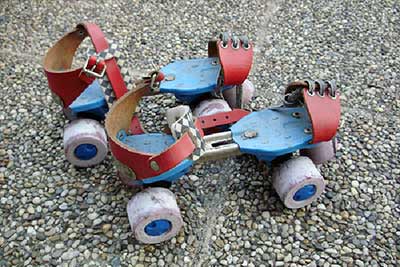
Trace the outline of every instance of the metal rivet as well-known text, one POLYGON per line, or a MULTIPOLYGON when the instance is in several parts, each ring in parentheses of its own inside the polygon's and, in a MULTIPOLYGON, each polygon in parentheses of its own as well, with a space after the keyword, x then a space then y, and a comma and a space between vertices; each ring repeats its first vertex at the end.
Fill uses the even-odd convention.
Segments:
POLYGON ((175 80, 175 76, 171 74, 172 75, 169 75, 165 76, 164 80, 167 81, 171 81, 175 80))
POLYGON ((293 112, 292 115, 294 118, 300 118, 301 117, 301 113, 299 112, 293 112))
POLYGON ((316 94, 314 93, 316 92, 307 90, 308 95, 310 96, 314 96, 316 94))
POLYGON ((155 171, 159 171, 160 168, 159 167, 158 163, 155 161, 151 161, 150 163, 150 167, 155 171))
POLYGON ((311 132, 313 131, 309 128, 305 128, 304 131, 304 133, 309 134, 313 133, 311 132))
POLYGON ((128 170, 129 174, 129 175, 132 179, 136 179, 136 175, 134 171, 133 170, 129 168, 129 172, 128 170))
POLYGON ((210 63, 213 65, 217 65, 219 63, 215 60, 210 63))
POLYGON ((248 138, 252 138, 256 137, 258 133, 256 132, 258 131, 254 131, 248 130, 250 131, 245 131, 244 133, 244 137, 248 138))

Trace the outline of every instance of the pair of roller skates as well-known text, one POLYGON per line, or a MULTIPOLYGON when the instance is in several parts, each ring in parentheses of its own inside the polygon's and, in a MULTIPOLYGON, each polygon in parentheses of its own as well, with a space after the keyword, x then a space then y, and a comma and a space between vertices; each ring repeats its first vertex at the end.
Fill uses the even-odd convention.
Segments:
MULTIPOLYGON (((130 200, 127 207, 129 222, 137 240, 146 243, 158 243, 169 239, 177 234, 184 224, 174 195, 167 187, 171 183, 188 173, 196 161, 217 159, 240 154, 251 154, 273 167, 273 185, 286 206, 290 208, 299 208, 309 204, 321 194, 325 186, 323 178, 315 166, 334 156, 335 144, 334 137, 339 124, 340 110, 339 94, 333 82, 317 81, 304 81, 291 83, 287 88, 282 106, 250 113, 242 108, 243 103, 249 102, 255 89, 247 79, 252 63, 253 47, 247 38, 231 38, 224 33, 219 40, 209 42, 209 58, 173 62, 134 84, 121 82, 128 79, 119 73, 116 55, 106 57, 110 52, 104 44, 99 42, 99 29, 94 24, 82 24, 52 48, 46 56, 45 67, 50 87, 63 101, 64 106, 76 117, 84 117, 92 112, 74 107, 90 88, 98 92, 103 116, 110 109, 105 122, 110 148, 115 159, 119 177, 126 185, 145 188, 130 200), (166 113, 169 129, 164 133, 145 133, 135 112, 141 97, 165 92, 172 93, 180 100, 189 105, 172 108, 166 113), (91 38, 98 53, 87 61, 86 66, 74 72, 74 82, 65 87, 55 85, 53 73, 69 70, 73 54, 79 44, 88 34, 91 38), (63 41, 67 37, 74 47, 64 62, 49 59, 49 56, 62 52, 68 42, 63 41), (300 157, 292 157, 295 151, 300 151, 300 157), (116 98, 116 104, 110 106, 116 98)), ((105 151, 88 138, 69 146, 67 141, 65 147, 67 158, 71 150, 80 161, 91 163, 76 166, 93 166, 92 151, 106 153, 107 145, 103 130, 96 121, 97 131, 95 141, 101 136, 105 151)), ((82 130, 87 126, 73 121, 64 134, 64 139, 69 141, 68 130, 77 123, 82 130)), ((75 134, 87 137, 89 130, 85 129, 85 134, 75 134)))

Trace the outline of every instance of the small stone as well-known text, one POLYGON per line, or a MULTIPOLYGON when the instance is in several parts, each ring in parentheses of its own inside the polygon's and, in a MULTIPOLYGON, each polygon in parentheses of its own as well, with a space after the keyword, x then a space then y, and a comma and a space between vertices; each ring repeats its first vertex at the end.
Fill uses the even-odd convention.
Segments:
POLYGON ((121 266, 121 262, 120 257, 117 256, 115 257, 111 260, 111 263, 112 267, 119 267, 121 266))
POLYGON ((38 197, 36 197, 32 199, 32 203, 36 205, 40 204, 41 203, 41 199, 38 197))
POLYGON ((66 261, 68 261, 79 255, 79 251, 75 250, 68 250, 68 251, 62 254, 61 258, 66 261))
POLYGON ((88 216, 89 219, 92 220, 96 219, 98 216, 98 214, 96 213, 90 213, 88 216))
POLYGON ((195 182, 200 179, 199 178, 199 177, 195 175, 189 175, 189 179, 194 182, 195 182))
POLYGON ((262 217, 267 220, 271 219, 270 218, 270 213, 268 211, 264 211, 263 213, 262 211, 262 217))
POLYGON ((27 210, 29 214, 34 214, 35 213, 35 209, 31 206, 28 206, 27 210))
POLYGON ((102 226, 102 230, 104 233, 108 232, 111 228, 111 224, 103 224, 102 226))
POLYGON ((59 207, 60 210, 64 211, 68 209, 68 205, 66 203, 62 203, 59 207))
POLYGON ((69 196, 76 196, 77 194, 77 189, 71 189, 68 193, 69 196))
POLYGON ((96 226, 102 223, 102 222, 101 218, 98 218, 93 221, 93 226, 96 226))
POLYGON ((27 230, 27 234, 30 236, 32 236, 36 235, 36 232, 34 228, 30 226, 29 226, 27 230))
POLYGON ((327 248, 326 250, 325 248, 325 252, 328 254, 333 255, 337 255, 338 253, 336 249, 332 248, 327 248))

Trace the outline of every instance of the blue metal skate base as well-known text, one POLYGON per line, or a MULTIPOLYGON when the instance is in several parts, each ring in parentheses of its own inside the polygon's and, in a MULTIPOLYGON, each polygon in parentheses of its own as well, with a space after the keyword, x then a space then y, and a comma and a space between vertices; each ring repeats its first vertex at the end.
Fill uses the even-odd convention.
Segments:
MULTIPOLYGON (((132 148, 138 151, 145 153, 154 154, 158 154, 164 151, 168 148, 175 143, 175 139, 170 135, 165 134, 161 133, 148 133, 137 135, 127 135, 125 131, 122 130, 118 132, 117 137, 120 141, 132 148)), ((162 181, 173 182, 180 178, 187 173, 188 173, 193 165, 193 160, 186 159, 180 163, 176 166, 166 172, 154 177, 148 178, 141 180, 135 180, 135 184, 139 185, 152 184, 153 183, 162 181)))
POLYGON ((165 79, 160 84, 160 92, 165 93, 172 93, 180 100, 184 102, 189 103, 197 99, 201 95, 212 91, 216 88, 219 75, 221 70, 221 66, 219 63, 218 58, 205 58, 203 59, 195 59, 176 61, 167 65, 159 70, 165 75, 165 79))
POLYGON ((294 152, 300 149, 313 147, 314 145, 310 144, 312 137, 312 133, 306 133, 305 129, 312 129, 311 123, 306 109, 302 108, 291 108, 284 107, 280 108, 268 109, 251 113, 240 120, 231 126, 231 130, 234 142, 239 145, 240 151, 243 153, 255 155, 258 159, 269 162, 279 156, 294 152))
POLYGON ((87 117, 87 115, 95 117, 100 119, 104 119, 105 115, 108 111, 108 107, 104 97, 104 94, 99 83, 96 79, 92 84, 87 87, 84 91, 69 107, 73 113, 78 116, 82 115, 82 117, 87 117))

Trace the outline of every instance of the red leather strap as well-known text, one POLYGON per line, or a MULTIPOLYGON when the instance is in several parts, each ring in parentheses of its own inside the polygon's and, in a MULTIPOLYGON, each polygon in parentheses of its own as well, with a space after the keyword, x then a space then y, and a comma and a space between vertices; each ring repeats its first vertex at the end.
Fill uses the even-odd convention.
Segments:
POLYGON ((169 148, 159 154, 154 154, 142 153, 133 149, 120 141, 116 137, 119 130, 132 128, 137 126, 141 128, 139 120, 132 117, 138 103, 143 96, 150 94, 149 83, 142 83, 137 83, 137 87, 133 90, 128 92, 113 105, 107 115, 105 124, 109 140, 110 148, 114 157, 119 161, 130 168, 135 174, 137 179, 141 180, 159 175, 175 167, 192 154, 196 148, 187 132, 169 148))
MULTIPOLYGON (((199 117, 197 120, 199 121, 199 125, 202 129, 206 129, 230 124, 238 121, 242 118, 250 113, 251 112, 241 109, 233 109, 232 111, 224 112, 219 113, 211 115, 199 117)), ((198 127, 197 124, 196 127, 198 127)))
POLYGON ((336 134, 337 130, 339 126, 340 116, 340 99, 339 92, 336 92, 336 98, 332 98, 329 93, 330 92, 325 91, 324 97, 322 97, 316 92, 311 96, 308 92, 306 87, 303 91, 304 102, 306 106, 312 125, 312 129, 313 135, 312 143, 317 143, 331 140, 336 134))
POLYGON ((209 52, 209 56, 218 56, 222 67, 223 85, 238 85, 243 83, 248 76, 251 68, 253 56, 253 45, 251 42, 246 50, 240 43, 237 49, 233 48, 231 39, 230 38, 225 48, 221 45, 222 41, 221 40, 215 41, 210 41, 208 47, 209 52))
MULTIPOLYGON (((108 48, 108 43, 103 33, 99 27, 92 23, 82 23, 77 26, 75 30, 67 34, 54 45, 46 54, 44 61, 44 70, 47 77, 50 89, 62 100, 64 107, 68 107, 94 80, 94 77, 91 77, 82 72, 82 68, 71 69, 73 58, 76 51, 81 42, 89 35, 97 53, 108 48)), ((117 65, 115 58, 106 60, 106 73, 117 98, 121 97, 127 90, 121 74, 117 65)))
POLYGON ((116 143, 114 138, 109 140, 110 148, 114 157, 119 161, 129 167, 135 174, 137 179, 141 180, 159 175, 175 167, 180 163, 191 155, 195 148, 195 147, 189 135, 185 134, 183 137, 176 141, 176 143, 163 152, 157 155, 141 153, 128 147, 120 142, 116 143), (158 167, 154 169, 151 167, 154 161, 158 167))
POLYGON ((107 65, 106 73, 108 78, 110 82, 116 97, 118 99, 121 97, 128 91, 125 83, 121 74, 115 58, 111 58, 111 59, 106 60, 106 67, 107 65))
POLYGON ((134 115, 131 121, 131 123, 129 129, 129 133, 133 135, 142 134, 146 132, 143 129, 138 117, 135 115, 134 115))
POLYGON ((92 23, 79 23, 77 27, 78 29, 82 27, 84 27, 86 30, 91 39, 92 43, 95 48, 96 52, 100 52, 108 48, 109 46, 107 41, 103 33, 99 27, 96 24, 92 23))

